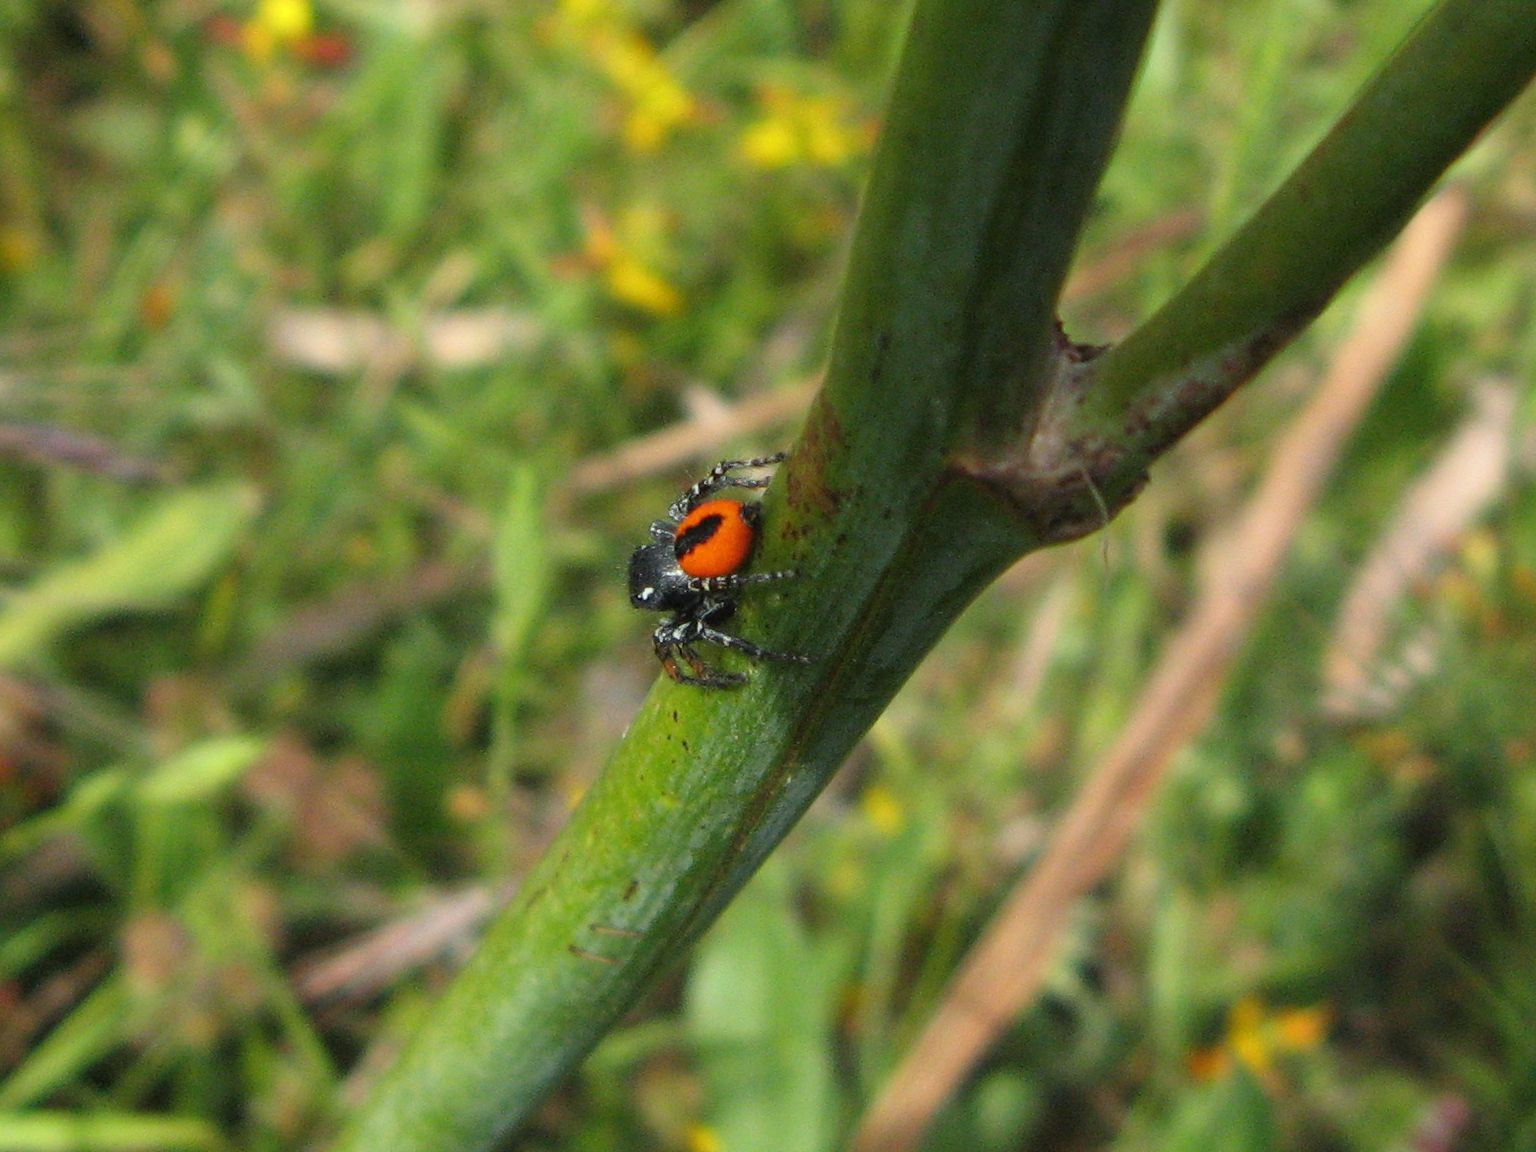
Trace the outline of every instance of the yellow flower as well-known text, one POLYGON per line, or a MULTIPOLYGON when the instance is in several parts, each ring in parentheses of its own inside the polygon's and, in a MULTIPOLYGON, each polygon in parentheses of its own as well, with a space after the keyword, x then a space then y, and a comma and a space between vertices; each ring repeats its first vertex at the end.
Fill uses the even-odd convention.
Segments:
POLYGON ((723 1144, 718 1134, 713 1128, 700 1124, 694 1124, 689 1127, 686 1137, 686 1144, 687 1152, 722 1152, 723 1144))
POLYGON ((655 84, 637 95, 624 123, 623 137, 626 147, 633 153, 642 154, 656 151, 673 131, 695 119, 697 106, 694 97, 669 77, 655 84))
POLYGON ((314 15, 310 0, 259 0, 255 14, 242 27, 245 51, 255 60, 268 60, 278 48, 290 48, 306 40, 313 33, 314 15))
POLYGON ((623 100, 622 139, 626 148, 635 153, 652 152, 661 146, 674 130, 698 118, 698 102, 666 65, 650 41, 634 27, 633 21, 611 0, 561 0, 555 11, 539 24, 539 33, 546 43, 563 45, 590 58, 623 100))
POLYGON ((889 788, 877 784, 866 788, 861 797, 860 804, 864 814, 874 828, 883 835, 890 837, 899 832, 905 823, 906 815, 905 809, 901 802, 889 788))
POLYGON ((629 107, 624 121, 623 142, 632 152, 643 153, 656 150, 674 130, 693 120, 697 114, 697 101, 667 68, 650 43, 637 32, 600 29, 589 37, 589 49, 611 83, 628 101, 629 107))
POLYGON ((1267 1013, 1261 1002, 1251 997, 1245 997, 1232 1007, 1229 1014, 1226 1044, 1234 1057, 1256 1074, 1262 1075, 1272 1071, 1274 1054, 1267 1031, 1264 1027, 1267 1013))
POLYGON ((1332 1013, 1325 1006, 1314 1006, 1306 1009, 1293 1009, 1280 1013, 1274 1018, 1277 1046, 1280 1050, 1297 1052, 1306 1051, 1320 1046, 1326 1038, 1332 1013))
POLYGON ((657 270, 657 265, 664 262, 667 238, 665 217, 659 210, 646 206, 633 206, 625 211, 616 228, 597 212, 588 213, 585 255, 588 266, 601 271, 609 294, 621 303, 658 317, 674 317, 683 310, 684 300, 680 291, 657 270))
POLYGON ((293 42, 310 35, 313 31, 314 13, 308 0, 260 0, 256 20, 271 30, 275 38, 282 42, 293 42))
POLYGON ((661 317, 675 316, 682 311, 683 303, 681 294, 661 276, 647 268, 629 253, 619 253, 609 265, 606 280, 609 292, 616 299, 639 310, 661 317))
POLYGON ((743 132, 740 144, 741 155, 755 168, 772 169, 787 167, 796 162, 800 154, 799 143, 794 125, 783 117, 768 117, 749 125, 743 132))
POLYGON ((1325 1005, 1272 1012, 1256 997, 1244 997, 1229 1010, 1226 1036, 1221 1044, 1191 1053, 1188 1062, 1189 1071, 1198 1079, 1213 1079, 1225 1074, 1237 1063, 1262 1080, 1273 1076, 1277 1057, 1315 1049, 1325 1040, 1332 1013, 1325 1005))
POLYGON ((867 147, 870 135, 868 127, 852 123, 850 103, 838 97, 801 95, 776 86, 761 89, 758 99, 764 113, 743 131, 739 146, 741 154, 748 164, 763 169, 774 169, 797 165, 832 167, 843 163, 867 147))

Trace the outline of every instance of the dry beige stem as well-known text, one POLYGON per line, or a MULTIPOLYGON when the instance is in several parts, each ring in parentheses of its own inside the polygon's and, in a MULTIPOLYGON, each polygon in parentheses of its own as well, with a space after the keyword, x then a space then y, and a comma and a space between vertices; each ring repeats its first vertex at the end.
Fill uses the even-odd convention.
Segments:
POLYGON ((1064 299, 1071 301, 1099 293, 1134 274, 1151 253, 1166 249, 1169 245, 1186 239, 1198 230, 1203 222, 1202 212, 1192 209, 1186 209, 1157 219, 1140 228, 1125 235, 1109 250, 1088 263, 1074 268, 1062 293, 1064 299))
POLYGON ((1390 670, 1378 670, 1395 612, 1414 584, 1428 576, 1467 529, 1483 515, 1504 490, 1510 468, 1517 393, 1508 383, 1489 381, 1475 391, 1474 410, 1428 470, 1406 493, 1391 521, 1359 571, 1340 608, 1323 661, 1324 709, 1339 720, 1378 714, 1392 707, 1405 684, 1396 684, 1390 670))
POLYGON ((384 368, 398 372, 419 364, 444 369, 469 369, 502 362, 512 353, 530 350, 540 337, 540 325, 529 315, 499 306, 445 311, 424 319, 418 332, 411 332, 375 313, 358 310, 287 307, 276 309, 268 322, 267 341, 274 358, 305 370, 330 374, 347 374, 384 368))
POLYGON ((1037 552, 1026 558, 1020 565, 1049 561, 1040 565, 1040 575, 1054 574, 1044 593, 1040 596, 1031 622, 1015 651, 1006 672, 1000 676, 986 703, 978 711, 992 718, 995 725, 1004 728, 1023 723, 1035 706, 1048 674, 1053 653, 1070 617, 1076 593, 1076 583, 1068 567, 1056 563, 1061 557, 1061 553, 1037 552))
POLYGON ((576 494, 589 494, 619 488, 635 480, 679 466, 702 455, 711 455, 722 441, 751 434, 787 422, 804 411, 821 382, 819 374, 792 386, 756 395, 740 403, 696 416, 644 437, 633 439, 607 454, 587 458, 576 465, 570 476, 569 489, 576 494))
POLYGON ((1188 621, 1168 646, 1120 736, 1068 810, 1042 859, 1009 898, 954 980, 944 1001, 864 1119, 851 1145, 856 1152, 904 1152, 917 1147, 931 1120, 997 1038, 1034 998, 1072 907, 1119 859, 1170 759, 1206 724, 1223 681, 1271 588, 1275 573, 1303 516, 1320 491, 1344 444, 1409 335, 1465 216, 1462 196, 1448 192, 1424 207, 1396 243, 1314 399, 1296 419, 1275 451, 1272 465, 1233 533, 1217 578, 1207 582, 1188 621))
POLYGON ((437 896, 421 908, 359 935, 331 954, 307 960, 294 968, 293 980, 299 996, 308 1003, 327 1003, 342 999, 361 1000, 388 988, 410 971, 433 960, 472 947, 482 923, 510 897, 511 892, 493 892, 490 888, 478 885, 454 893, 437 896))

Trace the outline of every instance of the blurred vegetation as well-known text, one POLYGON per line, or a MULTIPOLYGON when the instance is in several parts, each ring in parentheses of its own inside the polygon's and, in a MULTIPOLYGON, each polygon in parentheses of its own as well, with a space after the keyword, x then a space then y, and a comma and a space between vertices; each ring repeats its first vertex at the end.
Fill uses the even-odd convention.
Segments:
MULTIPOLYGON (((701 463, 788 442, 787 423, 699 441, 698 453, 613 482, 580 482, 581 464, 688 416, 798 383, 815 371, 903 11, 877 0, 569 0, 550 4, 14 3, 0 7, 0 841, 0 1148, 293 1148, 317 1136, 375 1073, 472 943, 476 920, 523 872, 590 780, 657 669, 621 582, 626 550, 701 463), (361 951, 368 931, 394 925, 388 947, 361 951)), ((1121 875, 1085 908, 1044 1002, 1021 1021, 931 1139, 932 1148, 1536 1149, 1536 676, 1536 505, 1530 485, 1536 314, 1536 109, 1528 95, 1456 171, 1473 196, 1473 223, 1418 335, 1296 550, 1278 604, 1121 875), (1406 485, 1426 468, 1490 377, 1519 388, 1516 470, 1497 503, 1397 610, 1398 633, 1418 644, 1385 708, 1341 724, 1319 706, 1319 665, 1342 593, 1406 485)), ((1193 544, 1223 526, 1348 316, 1349 293, 1280 363, 1157 471, 1147 492, 1107 533, 1008 576, 973 608, 888 712, 830 792, 696 952, 545 1110, 527 1148, 831 1149, 930 1010, 952 967, 1120 720, 1191 592, 1193 544), (1038 667, 1029 638, 1051 612, 1057 640, 1038 667)), ((1425 6, 1417 2, 1166 3, 1082 258, 1088 266, 1146 227, 1171 237, 1068 309, 1075 339, 1112 340, 1149 311, 1297 160, 1425 6)))

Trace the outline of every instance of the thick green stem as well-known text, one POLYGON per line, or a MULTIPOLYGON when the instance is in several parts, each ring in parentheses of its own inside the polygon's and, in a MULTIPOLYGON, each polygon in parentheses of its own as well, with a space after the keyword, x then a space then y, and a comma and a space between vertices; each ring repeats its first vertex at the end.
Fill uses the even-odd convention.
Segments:
POLYGON ((660 682, 561 837, 358 1117, 341 1145, 359 1152, 481 1149, 522 1119, 742 885, 808 805, 949 622, 997 572, 1036 542, 1029 522, 995 492, 949 466, 956 453, 1004 450, 1023 433, 1052 381, 1053 306, 1081 221, 1108 154, 1153 7, 1151 0, 919 0, 860 223, 827 385, 791 462, 767 499, 764 568, 797 567, 803 578, 759 597, 738 618, 742 635, 814 657, 814 666, 760 665, 746 689, 716 693, 660 682))

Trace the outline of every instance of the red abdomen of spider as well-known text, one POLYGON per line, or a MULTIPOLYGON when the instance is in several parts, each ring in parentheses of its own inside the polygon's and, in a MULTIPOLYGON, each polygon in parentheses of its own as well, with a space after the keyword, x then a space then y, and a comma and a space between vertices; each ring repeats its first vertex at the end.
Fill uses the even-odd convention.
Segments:
POLYGON ((675 540, 675 554, 681 570, 690 577, 703 578, 727 576, 741 571, 749 563, 757 538, 757 527, 760 516, 758 505, 724 499, 708 500, 692 509, 677 525, 675 540))

